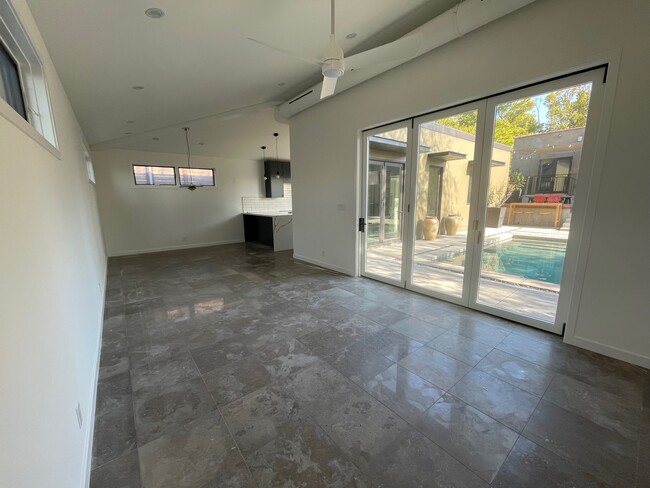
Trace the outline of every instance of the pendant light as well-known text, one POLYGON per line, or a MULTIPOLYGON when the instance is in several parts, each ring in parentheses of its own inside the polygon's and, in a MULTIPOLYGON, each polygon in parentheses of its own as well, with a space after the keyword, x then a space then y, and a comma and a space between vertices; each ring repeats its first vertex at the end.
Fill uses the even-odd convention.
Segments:
MULTIPOLYGON (((275 132, 277 133, 273 133, 273 135, 275 138, 276 157, 276 161, 279 160, 278 153, 278 139, 279 133, 275 132)), ((278 179, 280 178, 280 174, 279 169, 276 173, 275 177, 278 179)))
POLYGON ((187 163, 189 171, 190 177, 190 184, 187 188, 191 191, 196 190, 197 186, 193 182, 193 177, 190 159, 191 159, 190 138, 189 134, 190 128, 188 127, 182 127, 185 132, 187 148, 188 156, 187 163))
MULTIPOLYGON (((266 158, 265 154, 266 146, 261 146, 261 148, 263 152, 263 160, 264 162, 266 158)), ((266 172, 264 172, 264 175, 263 178, 265 182, 268 178, 266 174, 266 172)))

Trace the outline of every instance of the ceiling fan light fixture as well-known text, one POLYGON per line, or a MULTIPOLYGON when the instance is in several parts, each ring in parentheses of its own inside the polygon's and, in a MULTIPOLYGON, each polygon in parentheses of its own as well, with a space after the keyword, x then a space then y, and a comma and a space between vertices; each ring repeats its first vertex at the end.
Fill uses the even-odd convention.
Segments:
POLYGON ((323 76, 330 78, 338 78, 343 75, 345 71, 343 62, 339 59, 329 59, 323 64, 322 71, 323 76))

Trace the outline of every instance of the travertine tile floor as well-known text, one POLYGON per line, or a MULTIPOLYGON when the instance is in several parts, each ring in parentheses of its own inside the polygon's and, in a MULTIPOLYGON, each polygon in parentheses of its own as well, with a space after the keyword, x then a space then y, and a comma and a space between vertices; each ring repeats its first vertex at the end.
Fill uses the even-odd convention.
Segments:
POLYGON ((321 487, 547 487, 650 487, 650 384, 647 370, 565 345, 555 336, 368 280, 347 277, 294 261, 289 253, 273 253, 264 248, 239 244, 183 251, 110 259, 95 427, 92 488, 321 487))

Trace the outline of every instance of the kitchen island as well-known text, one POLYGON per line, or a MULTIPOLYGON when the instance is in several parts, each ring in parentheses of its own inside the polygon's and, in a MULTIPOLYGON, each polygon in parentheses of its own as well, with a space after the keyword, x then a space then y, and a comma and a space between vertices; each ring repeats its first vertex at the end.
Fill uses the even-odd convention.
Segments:
POLYGON ((245 240, 247 242, 258 242, 273 247, 274 251, 280 251, 293 249, 293 232, 292 227, 293 217, 291 213, 285 212, 280 212, 252 213, 243 213, 245 240))

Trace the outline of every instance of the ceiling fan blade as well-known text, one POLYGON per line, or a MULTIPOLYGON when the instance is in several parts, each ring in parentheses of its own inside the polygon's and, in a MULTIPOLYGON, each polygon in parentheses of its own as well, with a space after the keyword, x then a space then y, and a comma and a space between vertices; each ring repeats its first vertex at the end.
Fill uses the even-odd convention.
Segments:
POLYGON ((422 38, 421 34, 416 34, 401 38, 392 42, 367 51, 362 52, 346 58, 345 61, 346 70, 360 69, 375 65, 383 64, 413 58, 418 55, 422 42, 422 38))
POLYGON ((332 77, 323 77, 322 89, 321 90, 320 99, 328 97, 334 94, 337 81, 338 78, 332 77))
POLYGON ((320 67, 322 65, 322 61, 315 58, 305 56, 280 48, 271 45, 253 38, 247 37, 247 39, 265 47, 306 62, 320 67))

